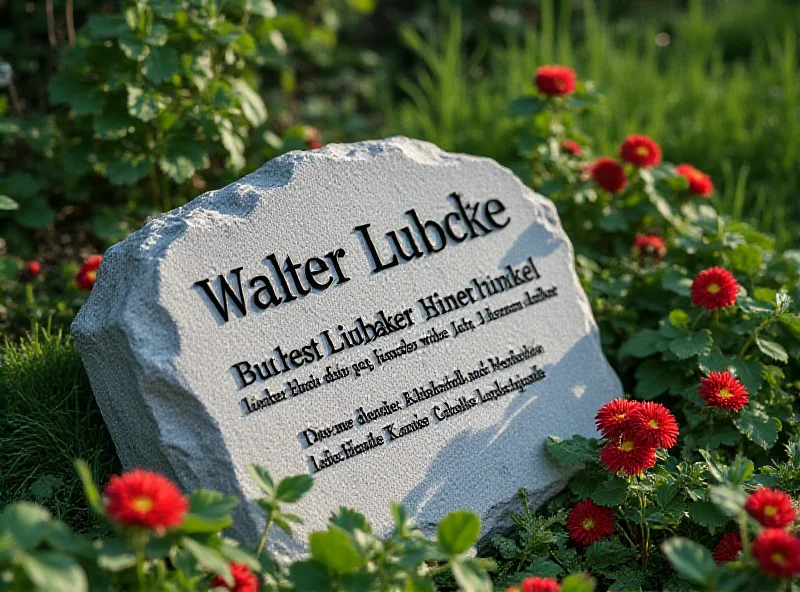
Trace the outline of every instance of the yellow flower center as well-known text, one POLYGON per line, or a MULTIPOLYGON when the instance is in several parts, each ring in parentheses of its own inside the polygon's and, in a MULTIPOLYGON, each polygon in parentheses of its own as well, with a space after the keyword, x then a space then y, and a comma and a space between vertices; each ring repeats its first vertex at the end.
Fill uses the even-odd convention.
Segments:
POLYGON ((659 429, 660 426, 656 419, 652 419, 648 422, 648 426, 651 428, 655 429, 659 429))
POLYGON ((620 413, 615 416, 615 420, 620 421, 622 421, 626 419, 626 414, 624 413, 620 413))
POLYGON ((630 452, 634 450, 635 446, 634 442, 632 441, 624 441, 619 447, 620 450, 626 452, 630 452))
POLYGON ((648 148, 646 146, 642 145, 637 147, 635 151, 638 156, 644 157, 649 156, 650 152, 648 148))
POLYGON ((778 512, 778 508, 774 506, 770 505, 768 505, 764 507, 764 514, 769 517, 771 517, 775 516, 778 512))
POLYGON ((582 526, 584 530, 589 531, 593 530, 595 528, 596 524, 594 520, 590 518, 588 518, 583 521, 582 526))
POLYGON ((717 284, 710 284, 707 289, 708 293, 714 294, 718 293, 721 289, 721 287, 717 284))
POLYGON ((733 393, 728 389, 727 388, 723 388, 719 391, 718 396, 721 398, 725 399, 733 397, 733 393))
POLYGON ((131 505, 138 512, 148 512, 153 506, 153 502, 151 498, 144 496, 134 498, 131 505))
POLYGON ((93 283, 94 282, 96 278, 97 272, 96 270, 92 271, 87 272, 88 279, 89 277, 93 283))
POLYGON ((781 553, 777 552, 778 553, 773 553, 770 557, 771 561, 775 564, 783 566, 788 562, 785 556, 781 553))

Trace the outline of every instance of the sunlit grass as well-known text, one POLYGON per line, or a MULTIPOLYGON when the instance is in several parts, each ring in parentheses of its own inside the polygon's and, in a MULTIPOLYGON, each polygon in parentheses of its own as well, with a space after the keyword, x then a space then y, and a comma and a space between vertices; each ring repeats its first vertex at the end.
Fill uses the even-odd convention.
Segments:
POLYGON ((667 23, 647 20, 609 24, 589 0, 573 15, 569 3, 560 3, 558 11, 550 0, 543 0, 541 27, 528 30, 522 39, 487 47, 481 44, 468 56, 458 13, 446 17, 438 33, 425 36, 407 27, 403 37, 425 65, 412 79, 399 83, 407 98, 387 108, 387 133, 401 133, 433 141, 447 149, 486 155, 513 167, 516 156, 511 122, 504 112, 510 100, 530 87, 532 71, 541 64, 558 62, 574 66, 582 78, 594 81, 606 98, 606 107, 595 112, 585 126, 604 153, 615 153, 620 140, 630 133, 645 133, 659 140, 669 161, 691 163, 712 175, 718 192, 713 200, 723 212, 755 222, 761 229, 776 233, 783 245, 797 244, 800 222, 799 178, 800 102, 798 98, 797 35, 800 12, 766 0, 749 3, 727 3, 710 13, 699 1, 691 2, 688 12, 671 16, 667 23))

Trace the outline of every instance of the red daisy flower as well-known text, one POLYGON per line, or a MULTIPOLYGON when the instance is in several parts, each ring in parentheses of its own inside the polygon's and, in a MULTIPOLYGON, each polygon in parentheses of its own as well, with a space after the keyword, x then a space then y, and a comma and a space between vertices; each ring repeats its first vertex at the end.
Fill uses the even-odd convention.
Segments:
POLYGON ((618 439, 624 433, 628 426, 629 417, 632 411, 640 405, 639 401, 624 399, 615 399, 603 405, 599 410, 596 416, 596 422, 597 428, 606 439, 613 440, 618 439))
POLYGON ((576 84, 576 75, 573 69, 564 66, 556 65, 546 65, 537 69, 535 73, 535 84, 539 91, 548 96, 560 96, 569 95, 574 92, 576 84))
POLYGON ((690 289, 692 303, 696 306, 705 308, 709 310, 714 310, 731 306, 737 299, 739 284, 730 272, 720 267, 714 267, 701 271, 695 278, 690 289))
POLYGON ((764 573, 780 578, 787 578, 800 572, 800 540, 781 529, 773 528, 767 528, 752 543, 752 553, 760 565, 764 573))
POLYGON ((321 140, 321 135, 320 131, 316 128, 312 126, 306 126, 303 131, 307 149, 309 150, 313 150, 321 148, 323 144, 321 140))
POLYGON ((640 167, 648 167, 657 166, 661 161, 661 150, 658 144, 649 137, 642 135, 632 135, 627 137, 620 147, 620 157, 624 160, 640 167))
POLYGON ((35 261, 30 261, 25 264, 22 272, 22 276, 25 281, 30 281, 34 279, 40 275, 41 270, 41 266, 39 262, 35 261))
POLYGON ((563 144, 563 149, 568 152, 576 156, 582 154, 582 147, 576 142, 572 140, 565 140, 563 144))
POLYGON ((259 592, 260 588, 260 584, 257 578, 246 564, 229 563, 229 565, 234 581, 233 586, 229 586, 221 576, 215 576, 211 584, 211 588, 221 587, 234 592, 259 592))
POLYGON ((521 585, 523 592, 560 592, 560 586, 556 580, 550 578, 536 577, 531 577, 522 581, 521 585))
POLYGON ((676 172, 687 179, 689 183, 689 191, 702 197, 707 197, 712 193, 714 188, 711 178, 691 165, 683 163, 676 166, 676 172))
POLYGON ((712 554, 715 561, 719 564, 724 564, 736 560, 742 550, 742 542, 739 532, 729 532, 724 534, 712 554))
POLYGON ((634 439, 641 444, 658 448, 670 448, 677 443, 679 430, 678 425, 672 413, 662 404, 651 402, 642 402, 630 413, 629 422, 629 429, 634 439))
POLYGON ((763 526, 768 527, 782 528, 792 524, 796 516, 796 512, 789 495, 781 490, 763 487, 758 489, 749 496, 745 505, 745 510, 763 526))
POLYGON ((77 286, 80 290, 89 291, 92 289, 95 283, 97 272, 103 259, 103 255, 94 255, 85 260, 85 261, 80 267, 75 277, 75 279, 77 286))
POLYGON ((615 516, 613 510, 595 504, 592 500, 588 499, 579 503, 570 511, 567 522, 567 528, 571 538, 582 545, 587 546, 615 532, 615 516))
POLYGON ((707 377, 701 378, 698 392, 705 401, 709 407, 736 412, 748 404, 749 398, 749 393, 743 384, 727 371, 722 372, 711 372, 707 377))
POLYGON ((621 472, 630 476, 639 474, 655 465, 656 459, 656 448, 637 443, 631 435, 623 433, 618 442, 611 442, 605 445, 599 452, 600 461, 613 473, 621 472))
POLYGON ((599 157, 593 164, 589 166, 588 171, 592 179, 605 190, 611 193, 616 193, 625 188, 627 180, 622 166, 615 160, 609 157, 599 157))
POLYGON ((105 490, 106 500, 105 514, 123 526, 137 526, 152 530, 161 530, 181 524, 189 504, 177 487, 167 478, 157 473, 140 469, 135 470, 111 478, 105 490))
POLYGON ((649 257, 660 261, 665 255, 667 250, 665 242, 662 238, 656 235, 652 234, 645 235, 641 234, 637 234, 633 246, 633 255, 641 260, 649 257))

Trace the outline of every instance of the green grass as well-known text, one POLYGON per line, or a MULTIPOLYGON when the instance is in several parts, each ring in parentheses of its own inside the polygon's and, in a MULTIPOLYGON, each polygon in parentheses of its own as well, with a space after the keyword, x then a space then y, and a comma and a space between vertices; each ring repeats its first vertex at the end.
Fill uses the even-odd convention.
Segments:
POLYGON ((586 129, 602 152, 614 154, 622 138, 631 133, 645 133, 658 140, 668 161, 692 163, 713 176, 717 190, 716 205, 725 213, 754 222, 760 229, 777 234, 782 245, 797 244, 800 225, 800 112, 797 34, 800 29, 800 12, 787 3, 765 0, 744 3, 724 2, 712 9, 695 0, 686 12, 668 12, 609 22, 589 0, 573 11, 572 3, 543 0, 540 27, 528 29, 521 39, 510 39, 504 44, 487 47, 477 40, 477 49, 468 55, 464 47, 476 45, 476 39, 465 39, 460 16, 453 12, 438 30, 424 35, 406 26, 402 37, 423 63, 412 79, 399 82, 407 98, 383 108, 388 115, 384 133, 400 133, 434 141, 446 149, 488 155, 511 167, 515 162, 513 124, 505 114, 509 100, 530 89, 532 71, 544 63, 562 63, 574 66, 582 78, 594 81, 606 98, 606 105, 587 121, 586 129), (661 47, 654 42, 659 32, 671 35, 669 45, 661 47))
POLYGON ((89 510, 73 467, 74 460, 80 458, 87 461, 98 481, 104 484, 111 474, 120 470, 114 447, 95 401, 80 357, 69 337, 43 329, 39 329, 17 342, 6 342, 0 349, 0 404, 2 408, 0 419, 0 508, 13 501, 24 499, 34 500, 48 507, 52 513, 80 532, 97 535, 104 527, 89 510))

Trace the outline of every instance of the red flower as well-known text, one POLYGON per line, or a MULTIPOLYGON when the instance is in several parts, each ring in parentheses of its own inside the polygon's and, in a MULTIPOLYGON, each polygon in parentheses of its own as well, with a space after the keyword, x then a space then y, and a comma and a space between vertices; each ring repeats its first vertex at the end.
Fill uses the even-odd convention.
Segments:
POLYGON ((739 284, 730 272, 719 266, 701 271, 695 278, 690 289, 692 302, 695 306, 704 307, 709 310, 713 310, 730 306, 736 301, 739 288, 739 284))
POLYGON ((655 465, 656 459, 656 452, 654 447, 637 443, 631 435, 623 434, 618 442, 611 442, 605 445, 599 452, 600 461, 613 473, 621 472, 630 476, 639 474, 655 465))
POLYGON ((136 469, 118 476, 112 476, 104 492, 107 499, 105 511, 110 518, 125 526, 137 526, 152 530, 162 530, 181 524, 189 504, 177 487, 167 478, 157 473, 140 469, 136 469))
POLYGON ((615 160, 609 157, 599 157, 588 169, 592 179, 605 190, 612 193, 616 193, 622 190, 626 185, 626 176, 622 166, 615 160))
POLYGON ((712 372, 706 377, 700 379, 699 394, 706 402, 709 407, 724 410, 737 411, 746 406, 749 400, 749 393, 741 382, 727 371, 722 372, 712 372))
POLYGON ((758 489, 749 496, 745 505, 745 510, 763 526, 768 527, 782 528, 792 524, 796 516, 796 512, 793 506, 792 501, 788 494, 781 490, 763 487, 758 489))
POLYGON ((662 404, 651 402, 642 402, 630 413, 629 422, 629 428, 632 435, 637 442, 644 445, 660 448, 670 448, 677 443, 679 430, 678 425, 672 413, 662 404))
POLYGON ((596 416, 596 424, 598 429, 604 437, 610 440, 618 439, 627 430, 630 413, 640 405, 639 401, 623 399, 615 399, 603 405, 599 410, 596 416))
POLYGON ((576 83, 576 76, 574 70, 567 67, 556 65, 547 65, 537 69, 535 75, 535 84, 539 91, 548 96, 560 96, 569 95, 574 92, 576 83))
POLYGON ((570 511, 567 522, 567 528, 571 538, 582 545, 587 546, 615 532, 615 515, 611 509, 597 505, 592 500, 588 499, 579 503, 570 511))
POLYGON ((225 580, 219 576, 215 576, 211 584, 211 588, 220 587, 225 588, 234 592, 258 592, 260 589, 260 584, 257 578, 246 564, 231 563, 229 565, 234 581, 233 587, 226 584, 225 580))
POLYGON ((677 165, 675 169, 678 174, 686 178, 689 183, 689 191, 702 197, 707 197, 712 193, 714 188, 711 178, 691 165, 685 163, 677 165))
POLYGON ((715 561, 719 564, 724 564, 736 560, 742 550, 742 542, 739 532, 729 532, 724 534, 712 554, 715 561))
POLYGON ((85 260, 85 261, 80 267, 75 277, 75 279, 77 286, 80 290, 89 291, 92 289, 95 283, 97 271, 103 259, 103 255, 94 255, 85 260))
POLYGON ((661 150, 658 144, 648 137, 641 135, 632 135, 627 137, 620 147, 620 157, 624 160, 640 167, 648 167, 657 166, 661 161, 661 150))
POLYGON ((556 580, 550 578, 532 577, 522 581, 521 585, 523 592, 560 592, 560 586, 556 580))
POLYGON ((568 152, 576 156, 582 154, 582 149, 580 145, 576 142, 572 140, 565 140, 563 144, 563 149, 568 152))
POLYGON ((641 234, 637 234, 633 246, 633 250, 634 256, 642 260, 649 257, 660 261, 665 255, 667 250, 665 242, 662 238, 656 235, 652 234, 645 235, 641 234))
POLYGON ((320 149, 323 145, 321 140, 321 136, 320 131, 316 128, 312 126, 306 126, 303 131, 307 149, 310 150, 320 149))
POLYGON ((40 275, 41 270, 41 266, 39 262, 35 261, 30 261, 25 264, 22 272, 22 276, 25 281, 30 281, 34 279, 40 275))
POLYGON ((759 563, 764 573, 780 578, 787 578, 800 572, 800 540, 781 529, 773 528, 767 528, 752 543, 752 553, 759 563))

